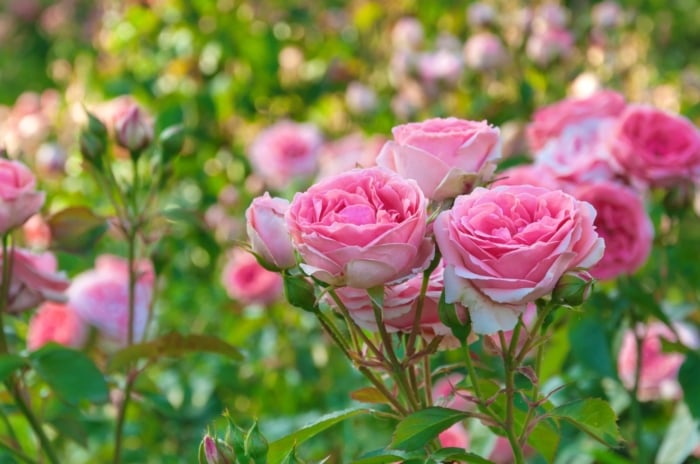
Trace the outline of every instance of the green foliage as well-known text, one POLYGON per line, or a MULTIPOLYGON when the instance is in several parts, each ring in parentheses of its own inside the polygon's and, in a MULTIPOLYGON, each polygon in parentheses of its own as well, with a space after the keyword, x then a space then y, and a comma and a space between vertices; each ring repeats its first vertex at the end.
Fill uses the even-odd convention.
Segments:
POLYGON ((462 411, 439 407, 430 407, 416 412, 403 419, 397 426, 392 440, 391 447, 395 449, 411 451, 422 447, 438 436, 438 434, 468 416, 462 411))

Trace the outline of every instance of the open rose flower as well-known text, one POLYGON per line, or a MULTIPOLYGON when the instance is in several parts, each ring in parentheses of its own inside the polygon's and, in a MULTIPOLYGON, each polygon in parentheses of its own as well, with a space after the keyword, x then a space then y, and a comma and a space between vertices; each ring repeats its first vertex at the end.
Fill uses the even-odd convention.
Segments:
POLYGON ((552 191, 532 186, 502 186, 490 190, 478 188, 470 194, 457 197, 452 209, 441 213, 434 222, 434 233, 446 266, 444 275, 446 302, 460 302, 469 309, 474 331, 483 334, 512 329, 529 303, 551 292, 559 279, 565 272, 578 267, 587 268, 599 261, 604 251, 603 239, 596 234, 594 222, 596 212, 590 204, 582 202, 559 190, 552 191))
POLYGON ((479 175, 490 175, 493 171, 494 166, 492 162, 501 156, 501 145, 499 129, 491 126, 486 122, 467 121, 454 118, 436 118, 417 123, 411 123, 398 126, 393 128, 394 141, 387 142, 377 158, 377 164, 390 169, 407 178, 415 180, 429 199, 442 200, 467 192, 479 175))
POLYGON ((317 127, 311 124, 302 124, 290 121, 281 121, 267 128, 258 135, 250 147, 249 154, 252 165, 256 173, 270 186, 277 189, 282 189, 286 187, 295 179, 307 179, 315 173, 318 167, 319 150, 322 144, 322 136, 317 127))
POLYGON ((262 196, 254 199, 246 211, 247 233, 253 251, 268 263, 280 269, 290 268, 296 265, 296 258, 284 217, 289 205, 288 200, 281 198, 273 198, 267 192, 262 196))
POLYGON ((224 267, 221 277, 221 281, 229 296, 245 304, 260 304, 265 305, 273 303, 281 297, 283 292, 283 282, 280 274, 265 269, 252 254, 242 249, 233 249, 224 267))
MULTIPOLYGON (((48 252, 38 254, 19 248, 14 248, 12 254, 12 265, 10 286, 6 311, 10 313, 17 313, 37 306, 45 301, 66 302, 65 290, 69 287, 69 283, 64 274, 57 272, 57 262, 55 256, 48 252)), ((4 266, 5 260, 0 251, 0 259, 4 266)))
POLYGON ((369 288, 406 277, 426 266, 433 253, 432 241, 426 237, 427 221, 427 200, 416 183, 385 169, 377 168, 355 169, 319 182, 303 193, 296 194, 286 215, 286 219, 293 243, 302 257, 302 270, 324 282, 339 286, 345 285, 357 288, 369 288))
POLYGON ((503 186, 508 185, 512 186, 523 185, 530 185, 545 188, 551 190, 561 189, 561 185, 551 170, 547 167, 543 165, 533 164, 525 164, 511 167, 495 174, 495 180, 489 187, 503 186))
POLYGON ((651 251, 654 233, 653 225, 647 213, 640 195, 628 187, 612 182, 606 182, 580 186, 573 192, 576 197, 593 205, 597 212, 595 223, 597 232, 605 240, 606 248, 603 258, 590 270, 591 274, 598 279, 611 279, 624 274, 632 274, 645 263, 651 251))
MULTIPOLYGON (((83 320, 95 327, 108 339, 125 346, 128 341, 129 319, 129 270, 127 261, 121 257, 110 255, 100 255, 95 262, 95 268, 84 272, 75 277, 68 291, 69 304, 83 320)), ((149 315, 155 277, 152 265, 148 260, 140 260, 136 266, 137 281, 135 288, 135 300, 133 326, 134 341, 138 342, 143 339, 149 315)))
MULTIPOLYGON (((419 273, 406 281, 393 285, 385 285, 384 290, 384 301, 382 315, 384 327, 389 333, 398 331, 408 333, 412 331, 417 309, 417 302, 422 286, 423 274, 419 273)), ((448 343, 441 346, 450 347, 453 343, 451 330, 440 321, 438 310, 438 306, 443 284, 443 277, 444 265, 440 264, 432 273, 427 288, 419 322, 420 333, 427 339, 431 339, 436 336, 446 336, 448 343)), ((348 287, 343 287, 336 290, 339 297, 348 310, 349 314, 360 327, 376 332, 378 330, 372 304, 366 290, 348 287)))
POLYGON ((536 111, 527 129, 527 136, 532 150, 542 149, 550 139, 558 137, 568 127, 581 124, 585 121, 587 125, 591 125, 593 121, 599 121, 617 117, 622 113, 626 105, 624 97, 615 91, 603 90, 585 98, 569 98, 542 108, 536 111))
POLYGON ((46 302, 40 306, 38 310, 29 323, 27 334, 27 348, 31 351, 37 350, 42 346, 50 342, 54 342, 66 346, 74 348, 80 348, 86 343, 88 333, 87 325, 69 305, 46 302))
POLYGON ((43 192, 36 191, 36 183, 34 175, 25 165, 19 162, 0 158, 0 234, 4 234, 13 229, 23 224, 28 218, 37 213, 43 204, 45 196, 43 192))
POLYGON ((665 187, 684 181, 700 181, 700 130, 690 121, 682 116, 671 114, 653 107, 641 105, 630 105, 621 117, 610 137, 611 153, 614 161, 622 173, 628 176, 635 182, 644 186, 665 187))
POLYGON ((672 342, 681 342, 689 348, 696 348, 700 345, 697 333, 688 326, 679 323, 674 326, 681 340, 662 322, 653 322, 645 326, 640 324, 635 329, 628 329, 624 334, 617 361, 619 377, 625 387, 631 390, 634 386, 637 361, 637 350, 635 330, 642 339, 641 355, 641 368, 637 396, 640 401, 651 401, 661 399, 679 399, 682 395, 682 391, 677 378, 679 370, 685 359, 684 354, 664 351, 662 343, 662 339, 672 342))

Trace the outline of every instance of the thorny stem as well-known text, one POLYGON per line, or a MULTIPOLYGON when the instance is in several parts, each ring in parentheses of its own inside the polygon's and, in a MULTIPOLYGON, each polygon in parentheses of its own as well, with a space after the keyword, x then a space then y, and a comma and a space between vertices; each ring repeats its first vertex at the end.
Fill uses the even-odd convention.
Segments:
POLYGON ((115 447, 113 459, 113 463, 117 464, 121 462, 121 456, 123 437, 123 432, 125 421, 128 404, 129 403, 134 383, 138 374, 138 371, 131 371, 127 376, 123 399, 119 408, 116 426, 115 437, 115 447))

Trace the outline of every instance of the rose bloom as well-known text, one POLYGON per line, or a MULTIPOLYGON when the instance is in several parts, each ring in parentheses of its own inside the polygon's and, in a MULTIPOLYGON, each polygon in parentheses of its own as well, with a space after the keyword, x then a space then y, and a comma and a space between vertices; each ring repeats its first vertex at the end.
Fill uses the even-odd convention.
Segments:
POLYGON ((352 113, 360 115, 370 113, 376 109, 378 102, 378 98, 376 93, 373 89, 358 81, 354 81, 349 83, 346 90, 345 99, 347 107, 352 113))
POLYGON ((21 225, 30 217, 39 211, 44 202, 45 193, 36 191, 36 183, 34 175, 25 165, 19 162, 0 158, 0 234, 5 234, 9 231, 21 225))
POLYGON ((569 98, 539 109, 534 113, 533 120, 528 126, 527 131, 528 140, 532 149, 537 150, 542 149, 549 140, 560 136, 565 128, 583 123, 589 124, 593 121, 617 117, 622 113, 626 105, 624 97, 615 91, 603 90, 585 98, 569 98))
POLYGON ((258 135, 249 148, 249 155, 254 171, 263 178, 269 186, 278 189, 282 189, 288 186, 293 180, 302 179, 307 179, 315 173, 318 167, 318 157, 323 138, 317 127, 311 124, 301 124, 290 121, 281 121, 265 129, 258 135))
POLYGON ((501 154, 500 130, 490 125, 485 121, 480 122, 463 120, 455 118, 434 118, 418 123, 405 124, 394 127, 392 131, 395 140, 386 143, 377 159, 377 164, 397 172, 404 177, 415 180, 428 198, 436 200, 443 200, 466 192, 480 175, 490 175, 494 168, 493 161, 499 158, 501 154))
POLYGON ((398 20, 393 27, 391 34, 392 45, 396 48, 401 49, 418 49, 423 42, 424 38, 424 32, 422 24, 417 18, 411 17, 405 17, 398 20))
POLYGON ((606 248, 603 258, 589 271, 595 278, 603 280, 612 279, 625 274, 632 274, 645 263, 651 251, 654 234, 653 224, 647 213, 641 196, 635 191, 622 185, 611 182, 605 182, 579 186, 573 193, 579 200, 585 201, 593 205, 597 212, 595 223, 598 234, 605 240, 606 248))
MULTIPOLYGON (((57 273, 57 262, 55 256, 48 252, 38 254, 16 247, 12 250, 12 264, 10 285, 6 311, 10 313, 17 313, 35 307, 45 301, 66 302, 65 290, 69 287, 69 282, 62 273, 57 273)), ((5 261, 0 250, 0 259, 4 265, 5 261)))
POLYGON ((667 187, 683 181, 700 181, 700 131, 686 118, 645 105, 630 105, 620 118, 610 137, 610 149, 614 161, 621 171, 639 184, 654 187, 667 187))
POLYGON ((535 164, 545 166, 562 182, 573 184, 611 180, 616 176, 611 161, 606 137, 614 123, 614 118, 599 119, 590 119, 565 127, 558 137, 549 140, 542 149, 535 153, 535 164))
POLYGON ((357 167, 361 167, 365 168, 375 166, 378 154, 386 141, 385 137, 379 136, 374 136, 367 138, 360 133, 353 133, 339 139, 324 144, 321 150, 319 159, 320 169, 317 180, 337 175, 357 167))
POLYGON ((447 448, 451 447, 464 449, 466 450, 469 446, 469 436, 464 426, 460 421, 439 433, 438 440, 443 448, 447 448))
POLYGON ((283 295, 283 283, 281 275, 263 268, 252 254, 242 249, 234 249, 227 261, 222 272, 221 281, 229 296, 245 304, 255 304, 268 305, 276 301, 283 295))
POLYGON ((435 405, 462 411, 470 411, 475 408, 475 404, 470 398, 472 392, 456 387, 464 379, 464 375, 459 373, 453 373, 449 375, 441 378, 435 382, 432 391, 433 401, 435 405))
POLYGON ((366 169, 355 169, 321 181, 304 192, 296 194, 286 215, 287 225, 295 247, 302 257, 302 269, 308 274, 330 285, 369 288, 406 277, 426 267, 433 253, 433 246, 430 239, 426 237, 427 221, 427 200, 416 183, 385 169, 375 167, 366 169))
POLYGON ((267 192, 261 197, 256 197, 246 211, 247 233, 253 251, 268 263, 280 269, 292 268, 296 265, 296 258, 284 217, 289 205, 289 201, 282 198, 272 198, 267 192))
POLYGON ((74 310, 69 305, 46 302, 40 306, 36 313, 29 322, 27 334, 27 346, 30 351, 34 351, 51 341, 68 347, 76 348, 81 348, 86 342, 88 333, 87 326, 74 310))
MULTIPOLYGON (((83 272, 75 277, 68 291, 69 304, 83 320, 95 327, 108 339, 122 346, 128 344, 129 310, 129 271, 127 259, 112 255, 102 255, 96 258, 94 269, 83 272)), ((137 281, 135 287, 135 300, 133 326, 134 341, 138 342, 143 339, 151 305, 155 275, 150 261, 140 260, 136 264, 137 281)))
POLYGON ((526 45, 526 54, 532 61, 541 66, 546 66, 553 62, 554 60, 568 56, 572 49, 574 44, 574 39, 570 31, 565 29, 553 28, 547 28, 543 30, 535 32, 528 38, 526 45))
MULTIPOLYGON (((417 310, 417 302, 421 289, 423 276, 421 272, 404 282, 384 287, 384 302, 382 310, 382 318, 386 331, 411 333, 417 310)), ((440 321, 438 310, 438 306, 443 284, 443 275, 444 265, 440 264, 430 276, 419 323, 420 334, 429 340, 436 336, 443 336, 447 339, 440 345, 445 348, 459 346, 459 342, 453 339, 451 330, 440 321)), ((353 319, 361 327, 376 332, 378 330, 372 304, 366 290, 348 287, 343 287, 335 290, 353 319)))
POLYGON ((417 71, 422 83, 428 86, 443 85, 454 85, 460 79, 463 69, 463 60, 458 52, 446 49, 438 49, 437 51, 422 53, 417 56, 417 71))
POLYGON ((503 44, 500 38, 494 34, 487 32, 483 32, 474 35, 469 38, 465 44, 464 51, 465 62, 468 67, 478 70, 486 70, 497 69, 506 63, 507 57, 503 44))
POLYGON ((467 22, 473 27, 477 27, 487 25, 493 22, 497 16, 494 7, 486 3, 478 2, 474 2, 467 8, 467 22))
MULTIPOLYGON (((676 343, 678 340, 672 331, 662 322, 653 322, 645 326, 640 324, 636 326, 637 333, 642 336, 642 352, 641 369, 637 396, 640 401, 651 401, 661 399, 679 399, 682 395, 682 391, 677 379, 678 372, 685 359, 684 355, 680 353, 668 353, 663 351, 661 339, 676 343)), ((627 329, 624 334, 617 361, 619 377, 625 387, 631 390, 634 386, 637 358, 637 349, 635 335, 633 329, 627 329)), ((674 325, 682 343, 690 348, 697 348, 699 344, 697 333, 688 326, 680 324, 674 325)))
POLYGON ((35 214, 26 221, 22 227, 22 230, 25 243, 31 248, 36 249, 46 249, 49 247, 51 240, 51 231, 49 226, 42 216, 39 214, 35 214))
POLYGON ((514 328, 520 314, 527 308, 527 304, 551 292, 563 273, 578 267, 587 268, 598 262, 603 255, 604 243, 595 230, 594 221, 596 213, 592 206, 558 190, 553 191, 531 186, 503 186, 489 190, 479 187, 470 194, 457 197, 452 209, 441 213, 434 222, 434 233, 446 266, 444 276, 447 303, 460 302, 469 309, 475 333, 487 334, 514 328))
POLYGON ((549 190, 556 190, 561 188, 561 184, 556 178, 550 169, 543 165, 529 164, 515 166, 496 173, 494 176, 495 180, 488 186, 491 188, 499 186, 506 186, 529 185, 545 188, 549 190))

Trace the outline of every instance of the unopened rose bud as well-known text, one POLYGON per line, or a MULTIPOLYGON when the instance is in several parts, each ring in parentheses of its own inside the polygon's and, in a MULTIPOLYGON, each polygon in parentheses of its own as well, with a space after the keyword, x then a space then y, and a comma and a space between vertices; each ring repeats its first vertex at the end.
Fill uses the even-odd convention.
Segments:
POLYGON ((80 146, 80 151, 84 158, 86 160, 98 168, 102 166, 102 158, 106 149, 104 142, 100 140, 97 136, 88 130, 81 133, 79 142, 80 146))
POLYGON ((263 196, 255 198, 246 212, 246 228, 253 252, 274 268, 281 269, 286 269, 296 266, 296 258, 290 235, 284 217, 290 203, 284 198, 273 198, 266 192, 263 196))
POLYGON ((179 154, 184 146, 185 138, 184 127, 181 125, 176 125, 167 128, 160 134, 159 139, 163 154, 163 159, 166 163, 179 154))
POLYGON ((252 459, 255 464, 265 463, 267 459, 267 455, 269 447, 268 442, 264 436, 260 432, 256 421, 246 435, 245 444, 246 455, 252 459))
POLYGON ((556 302, 572 306, 578 306, 588 299, 592 290, 594 280, 591 274, 586 271, 573 271, 563 275, 558 282, 555 287, 552 294, 552 300, 556 302))
POLYGON ((117 141, 119 145, 129 150, 133 154, 137 153, 148 147, 153 138, 153 126, 141 109, 136 105, 132 105, 123 113, 118 115, 115 119, 115 128, 117 141))
POLYGON ((88 120, 88 124, 86 130, 102 141, 105 142, 107 135, 107 131, 106 127, 102 121, 90 112, 87 112, 88 120))
POLYGON ((233 464, 237 462, 232 448, 224 442, 215 438, 213 438, 207 434, 202 441, 200 449, 200 463, 201 461, 201 454, 203 453, 207 464, 233 464))

